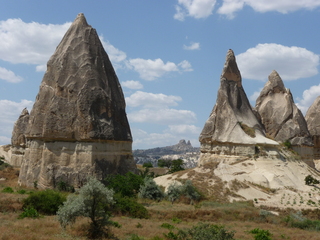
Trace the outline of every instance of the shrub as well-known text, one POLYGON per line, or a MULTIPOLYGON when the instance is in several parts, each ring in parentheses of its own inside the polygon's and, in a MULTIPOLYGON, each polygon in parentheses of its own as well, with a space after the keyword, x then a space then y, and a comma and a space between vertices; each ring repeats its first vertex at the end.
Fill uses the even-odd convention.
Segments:
POLYGON ((119 194, 115 194, 114 197, 115 203, 113 209, 114 212, 129 216, 135 218, 144 218, 146 219, 150 217, 148 212, 147 210, 142 204, 138 203, 136 199, 134 198, 124 197, 119 194))
POLYGON ((39 212, 43 214, 50 215, 55 215, 58 209, 60 205, 61 206, 66 199, 65 195, 59 192, 57 192, 53 190, 46 190, 44 191, 40 191, 31 193, 23 202, 23 208, 31 208, 31 207, 35 209, 39 212))
POLYGON ((309 175, 305 177, 305 184, 311 186, 309 185, 319 184, 320 183, 319 180, 318 180, 314 178, 310 175, 309 175))
POLYGON ((27 217, 28 218, 39 218, 40 216, 37 210, 32 207, 27 207, 29 208, 25 208, 23 212, 19 215, 19 219, 22 219, 27 217))
POLYGON ((158 163, 158 167, 165 167, 170 168, 172 163, 172 160, 166 159, 159 159, 157 163, 158 163))
POLYGON ((143 162, 143 167, 146 168, 152 168, 153 166, 151 162, 145 162, 144 164, 143 162))
POLYGON ((4 170, 5 168, 12 167, 12 166, 2 160, 4 160, 4 157, 0 157, 0 170, 4 170))
POLYGON ((18 190, 17 189, 17 193, 22 194, 26 194, 28 192, 26 190, 22 189, 18 190))
POLYGON ((292 149, 292 145, 290 141, 289 140, 285 140, 287 141, 283 142, 283 145, 289 149, 292 149))
POLYGON ((193 185, 191 180, 187 180, 183 186, 182 187, 182 194, 185 196, 189 199, 190 199, 190 204, 194 204, 193 203, 201 198, 201 194, 198 191, 193 185))
POLYGON ((15 191, 10 187, 6 187, 1 191, 4 193, 12 193, 15 191))
POLYGON ((135 197, 139 191, 141 183, 142 185, 143 183, 143 177, 139 175, 135 174, 131 172, 129 172, 124 175, 111 175, 106 178, 105 181, 107 187, 114 190, 115 193, 119 193, 123 196, 131 197, 135 197))
POLYGON ((154 180, 150 178, 145 178, 144 183, 144 185, 141 185, 139 193, 139 197, 148 199, 160 201, 161 200, 164 198, 164 194, 160 187, 156 184, 154 180))
POLYGON ((74 193, 75 191, 74 187, 63 181, 59 181, 57 184, 57 189, 60 191, 69 192, 74 193))
POLYGON ((167 193, 167 197, 169 201, 173 204, 173 202, 179 199, 181 195, 183 190, 183 186, 180 185, 176 182, 173 183, 169 185, 171 186, 169 186, 166 195, 167 193))
POLYGON ((91 219, 90 226, 88 232, 88 236, 91 238, 97 238, 103 236, 109 236, 109 232, 108 229, 105 229, 107 225, 111 225, 115 226, 112 221, 109 220, 110 216, 110 205, 114 203, 113 198, 114 192, 106 187, 100 182, 94 178, 90 178, 86 184, 80 189, 78 195, 73 194, 68 196, 68 198, 64 205, 60 207, 57 213, 58 220, 61 226, 65 228, 68 225, 74 223, 77 217, 82 216, 87 217, 91 219))
POLYGON ((272 238, 271 239, 272 234, 268 231, 270 230, 265 230, 257 228, 254 229, 248 232, 254 234, 254 239, 257 240, 271 240, 272 238))
POLYGON ((193 240, 210 240, 233 240, 234 235, 234 231, 227 231, 223 226, 207 224, 208 223, 197 223, 199 224, 186 231, 179 230, 178 235, 178 239, 193 240))

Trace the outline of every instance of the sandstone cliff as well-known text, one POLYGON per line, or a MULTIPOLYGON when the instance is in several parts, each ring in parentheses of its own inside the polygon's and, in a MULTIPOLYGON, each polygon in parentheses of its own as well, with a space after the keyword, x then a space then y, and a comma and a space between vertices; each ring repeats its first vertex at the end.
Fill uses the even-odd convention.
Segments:
POLYGON ((201 144, 201 150, 202 156, 200 159, 204 157, 203 153, 208 153, 208 157, 212 154, 243 155, 255 154, 255 144, 270 145, 278 145, 278 143, 265 137, 264 130, 262 126, 254 114, 242 85, 242 81, 240 72, 237 66, 235 57, 233 51, 229 50, 226 57, 226 61, 220 78, 220 87, 219 89, 216 103, 200 135, 199 140, 201 144))
POLYGON ((29 119, 29 113, 27 109, 25 109, 27 108, 23 109, 17 121, 15 122, 14 127, 12 132, 11 145, 11 156, 9 161, 10 165, 18 167, 20 167, 22 163, 25 152, 26 144, 26 138, 25 134, 27 127, 29 119))
POLYGON ((120 84, 107 54, 104 49, 95 30, 87 22, 83 14, 79 14, 65 35, 47 64, 47 70, 44 76, 35 102, 30 114, 29 123, 26 130, 27 147, 19 178, 20 184, 31 186, 36 180, 41 188, 54 187, 61 180, 77 187, 83 184, 89 175, 95 175, 100 179, 111 173, 123 173, 136 170, 132 155, 132 138, 125 111, 125 101, 120 84))

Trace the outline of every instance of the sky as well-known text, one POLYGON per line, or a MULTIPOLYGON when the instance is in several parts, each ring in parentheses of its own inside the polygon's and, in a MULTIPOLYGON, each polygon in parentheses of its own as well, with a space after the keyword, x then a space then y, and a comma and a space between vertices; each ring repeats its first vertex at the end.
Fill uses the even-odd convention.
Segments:
POLYGON ((96 1, 74 0, 37 0, 0 0, 0 145, 9 144, 14 123, 24 108, 31 110, 46 68, 47 62, 78 13, 84 13, 88 23, 96 30, 115 69, 123 90, 126 102, 126 111, 133 138, 133 149, 144 149, 167 146, 178 143, 180 139, 190 140, 193 146, 199 147, 198 137, 215 104, 220 83, 220 77, 228 49, 233 49, 242 77, 243 87, 250 102, 253 106, 270 73, 275 70, 279 73, 286 87, 290 89, 296 104, 304 114, 320 92, 319 60, 320 48, 320 0, 163 0, 102 0, 96 1))

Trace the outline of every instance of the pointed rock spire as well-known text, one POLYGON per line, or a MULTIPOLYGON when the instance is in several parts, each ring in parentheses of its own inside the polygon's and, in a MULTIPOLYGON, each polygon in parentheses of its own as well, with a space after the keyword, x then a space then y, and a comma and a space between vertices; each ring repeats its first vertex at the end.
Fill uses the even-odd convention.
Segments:
POLYGON ((74 187, 81 187, 89 176, 94 176, 102 180, 109 174, 124 174, 129 171, 137 171, 132 155, 132 137, 125 110, 125 99, 118 79, 107 54, 104 49, 96 31, 87 22, 83 14, 79 14, 66 33, 47 64, 47 70, 44 76, 30 116, 29 123, 26 131, 27 149, 21 167, 19 178, 19 183, 30 187, 37 180, 39 188, 45 188, 56 187, 57 182, 62 181, 74 187))
MULTIPOLYGON (((202 148, 205 148, 212 144, 221 143, 250 144, 266 144, 277 145, 277 143, 269 139, 265 138, 263 129, 252 110, 252 109, 241 83, 241 75, 236 63, 236 59, 232 50, 229 50, 227 54, 226 60, 220 79, 220 87, 219 89, 216 103, 209 117, 204 126, 199 138, 202 148)), ((212 149, 212 146, 208 147, 212 149)))
POLYGON ((25 147, 26 141, 25 136, 25 132, 28 124, 29 118, 29 113, 27 109, 28 108, 24 108, 21 113, 17 121, 15 122, 12 134, 11 143, 14 146, 21 147, 25 147))
POLYGON ((38 138, 55 140, 63 140, 78 141, 99 139, 100 140, 111 140, 132 141, 131 134, 125 111, 125 102, 122 90, 119 82, 108 56, 103 47, 95 30, 87 22, 83 14, 80 13, 70 27, 47 64, 47 70, 42 81, 39 92, 32 110, 30 114, 30 123, 28 127, 26 135, 31 138, 38 138))
POLYGON ((312 145, 312 143, 306 122, 300 110, 296 107, 290 90, 285 88, 282 79, 276 71, 274 71, 269 75, 268 80, 257 99, 255 108, 261 117, 261 121, 265 128, 267 134, 276 140, 282 142, 289 140, 294 145, 312 145))
POLYGON ((314 136, 320 136, 320 96, 318 96, 313 103, 309 108, 306 114, 306 117, 305 117, 308 127, 308 129, 311 135, 314 136))

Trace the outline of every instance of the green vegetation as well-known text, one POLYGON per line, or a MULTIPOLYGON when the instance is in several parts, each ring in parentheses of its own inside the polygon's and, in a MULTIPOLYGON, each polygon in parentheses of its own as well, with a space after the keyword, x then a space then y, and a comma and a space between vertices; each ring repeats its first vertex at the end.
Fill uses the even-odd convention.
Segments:
POLYGON ((167 173, 173 173, 178 171, 185 170, 183 167, 184 162, 183 161, 182 159, 171 160, 167 159, 159 159, 158 162, 158 167, 165 167, 169 168, 169 172, 167 173))
POLYGON ((87 183, 80 189, 78 195, 72 194, 68 196, 67 200, 64 205, 60 207, 57 213, 58 219, 62 227, 66 228, 66 226, 75 222, 76 218, 81 216, 91 218, 90 226, 88 232, 88 236, 91 238, 98 238, 104 236, 110 236, 109 231, 105 228, 109 225, 113 225, 113 222, 109 221, 110 215, 110 206, 114 203, 113 196, 114 192, 106 187, 100 182, 94 178, 90 178, 87 183))
POLYGON ((66 199, 65 195, 59 192, 52 190, 43 190, 45 191, 40 191, 31 193, 23 202, 23 208, 25 209, 29 208, 33 208, 39 212, 40 213, 47 215, 55 215, 58 210, 59 206, 61 206, 66 199))
POLYGON ((291 140, 285 140, 287 141, 283 142, 283 145, 289 149, 292 149, 292 145, 290 141, 291 140))
POLYGON ((254 234, 254 239, 257 240, 272 240, 271 236, 273 235, 267 230, 259 229, 260 228, 256 228, 250 231, 249 232, 253 234, 254 234))
POLYGON ((162 200, 164 197, 165 196, 163 191, 161 189, 155 182, 153 179, 149 178, 145 178, 144 180, 144 184, 140 186, 139 196, 140 198, 144 198, 158 201, 162 200))
POLYGON ((144 164, 143 162, 143 167, 146 168, 152 168, 153 166, 151 162, 145 162, 144 164))
POLYGON ((316 185, 314 184, 319 184, 320 182, 320 181, 314 178, 310 175, 306 176, 305 180, 305 184, 309 186, 316 185))
POLYGON ((114 203, 112 211, 114 212, 114 213, 132 217, 135 218, 146 218, 146 219, 150 217, 148 212, 146 208, 141 204, 137 202, 136 198, 131 198, 126 196, 124 197, 118 194, 115 194, 114 197, 115 205, 114 203))
POLYGON ((4 162, 4 157, 0 157, 0 171, 6 168, 11 167, 11 165, 8 165, 10 164, 4 162))
POLYGON ((166 194, 169 201, 173 204, 173 202, 179 199, 182 194, 183 189, 182 185, 181 185, 176 182, 173 183, 169 186, 167 191, 166 194))
POLYGON ((28 218, 39 218, 40 216, 40 215, 37 210, 32 207, 27 207, 29 208, 25 208, 23 212, 19 215, 19 219, 22 219, 27 217, 28 218))
POLYGON ((71 192, 71 193, 75 192, 75 191, 74 187, 63 181, 59 181, 57 185, 57 189, 60 191, 67 192, 71 192))
POLYGON ((12 193, 15 191, 10 187, 6 187, 1 191, 4 193, 12 193))
POLYGON ((241 122, 238 122, 238 123, 243 131, 249 136, 253 138, 256 137, 255 130, 254 128, 250 127, 247 125, 241 122))

